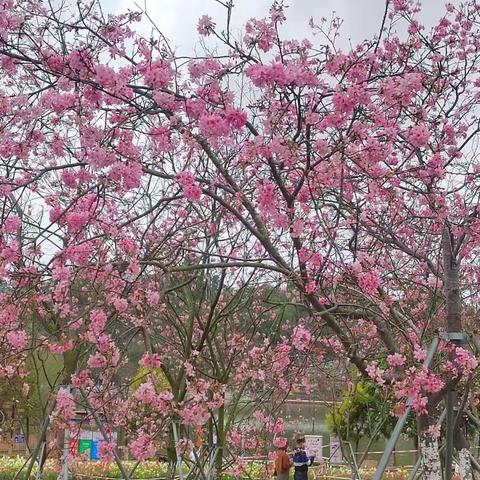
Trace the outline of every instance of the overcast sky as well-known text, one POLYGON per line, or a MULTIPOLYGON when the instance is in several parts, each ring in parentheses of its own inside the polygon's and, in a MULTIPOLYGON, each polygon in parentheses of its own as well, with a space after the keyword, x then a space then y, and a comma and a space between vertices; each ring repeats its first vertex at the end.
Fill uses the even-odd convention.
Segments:
MULTIPOLYGON (((193 53, 198 40, 196 29, 198 18, 204 14, 208 14, 222 27, 225 22, 225 9, 214 0, 100 0, 106 11, 118 13, 133 9, 137 10, 136 5, 146 8, 147 12, 178 52, 187 55, 193 53)), ((308 22, 311 17, 318 21, 323 17, 330 18, 333 11, 344 20, 342 34, 344 41, 349 38, 355 43, 372 36, 378 31, 384 10, 385 0, 287 0, 287 23, 283 30, 286 38, 304 38, 308 31, 308 22)), ((262 17, 266 15, 272 2, 271 0, 234 0, 233 26, 236 31, 251 17, 262 17)), ((442 14, 445 2, 441 0, 424 0, 421 20, 427 26, 431 26, 442 14)), ((144 22, 141 27, 142 33, 147 34, 150 30, 144 22)), ((458 0, 450 2, 459 4, 458 0)))

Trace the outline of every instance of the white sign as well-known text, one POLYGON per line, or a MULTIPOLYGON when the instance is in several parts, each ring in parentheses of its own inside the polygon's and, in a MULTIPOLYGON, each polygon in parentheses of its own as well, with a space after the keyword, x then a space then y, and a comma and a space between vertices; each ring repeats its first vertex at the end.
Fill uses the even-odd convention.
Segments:
MULTIPOLYGON (((82 430, 81 429, 78 438, 80 440, 105 441, 102 433, 98 431, 93 431, 82 430)), ((114 432, 110 434, 110 438, 115 441, 117 440, 117 432, 114 432)))
POLYGON ((342 453, 340 439, 337 437, 330 437, 330 459, 329 457, 330 464, 342 464, 343 462, 343 455, 342 453))
POLYGON ((80 441, 81 440, 92 440, 92 432, 90 431, 85 430, 81 430, 78 437, 80 441))
POLYGON ((305 435, 305 448, 306 452, 309 457, 313 456, 317 459, 315 460, 320 462, 323 456, 322 452, 323 442, 323 437, 315 435, 305 435))

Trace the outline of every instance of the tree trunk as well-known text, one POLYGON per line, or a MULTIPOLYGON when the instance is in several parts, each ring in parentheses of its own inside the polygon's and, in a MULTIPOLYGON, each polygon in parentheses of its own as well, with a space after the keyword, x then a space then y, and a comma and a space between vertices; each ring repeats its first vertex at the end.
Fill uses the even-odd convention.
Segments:
POLYGON ((419 444, 422 457, 422 469, 423 471, 421 479, 425 480, 442 480, 442 473, 441 466, 438 443, 437 439, 428 435, 424 432, 421 432, 419 436, 419 444))
POLYGON ((459 418, 455 426, 454 444, 459 456, 459 470, 460 476, 462 480, 473 480, 473 472, 470 457, 470 445, 468 440, 466 436, 466 428, 465 421, 462 414, 464 412, 458 412, 459 418))
POLYGON ((416 452, 414 455, 414 460, 413 464, 414 464, 420 454, 420 450, 419 441, 418 435, 416 436, 415 436, 413 440, 414 444, 414 450, 416 450, 416 452))
POLYGON ((215 462, 215 479, 222 479, 223 464, 224 452, 224 436, 225 408, 223 404, 218 410, 217 429, 217 454, 215 462))
POLYGON ((467 448, 463 448, 458 451, 459 457, 459 471, 461 480, 473 480, 473 475, 470 458, 470 453, 467 448))
MULTIPOLYGON (((456 249, 455 240, 447 224, 443 232, 442 242, 443 252, 443 262, 444 290, 446 306, 446 328, 448 333, 462 332, 461 305, 459 274, 460 263, 455 254, 456 249)), ((468 443, 463 433, 463 420, 461 416, 461 412, 458 412, 459 418, 455 425, 455 408, 458 404, 458 393, 455 387, 453 391, 447 392, 448 397, 447 402, 447 434, 445 480, 451 480, 452 447, 455 446, 458 452, 466 450, 468 455, 468 443)), ((471 472, 470 461, 468 458, 468 463, 464 463, 464 470, 470 472, 470 477, 465 478, 471 478, 471 472)), ((452 351, 449 355, 449 360, 455 363, 456 355, 452 351)), ((459 340, 451 339, 451 342, 454 346, 459 344, 459 340)), ((465 451, 463 455, 465 458, 465 451)))

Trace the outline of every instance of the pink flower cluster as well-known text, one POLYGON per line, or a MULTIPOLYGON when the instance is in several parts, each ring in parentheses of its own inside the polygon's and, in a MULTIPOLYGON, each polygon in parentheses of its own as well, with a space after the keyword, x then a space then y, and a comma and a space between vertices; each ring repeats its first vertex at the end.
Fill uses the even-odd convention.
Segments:
POLYGON ((262 214, 266 217, 272 217, 277 214, 278 204, 279 203, 277 190, 275 184, 267 181, 262 183, 259 189, 258 200, 258 207, 262 214))
POLYGON ((229 131, 229 126, 225 118, 219 114, 215 113, 207 113, 201 116, 199 126, 201 131, 203 135, 213 138, 220 137, 228 135, 229 131))
POLYGON ((247 75, 255 86, 260 87, 272 86, 276 84, 282 86, 293 85, 298 87, 305 86, 313 87, 318 85, 318 79, 313 73, 301 66, 294 64, 285 65, 281 63, 273 63, 270 65, 255 64, 250 66, 245 70, 247 75))
POLYGON ((372 362, 367 366, 366 370, 371 379, 373 380, 380 385, 384 385, 385 384, 385 380, 383 377, 384 373, 375 360, 374 362, 372 362))
POLYGON ((141 461, 149 459, 155 456, 156 450, 155 444, 151 438, 146 432, 142 430, 138 434, 137 438, 130 443, 130 450, 133 455, 136 459, 141 461))
POLYGON ((197 26, 197 30, 199 34, 203 36, 207 36, 211 34, 212 33, 215 26, 215 24, 210 16, 207 15, 203 15, 199 20, 197 26))
POLYGON ((183 423, 187 425, 202 425, 209 419, 210 413, 203 402, 201 403, 195 403, 187 405, 179 409, 179 414, 182 419, 183 423))
POLYGON ((194 202, 199 200, 202 194, 201 188, 196 181, 194 175, 190 172, 186 171, 177 175, 177 180, 181 187, 185 196, 190 202, 194 202))
POLYGON ((422 367, 418 371, 411 369, 408 371, 409 375, 402 381, 396 384, 396 394, 397 398, 402 398, 406 397, 410 398, 412 406, 418 414, 426 413, 426 408, 429 396, 440 391, 444 386, 444 382, 436 375, 432 372, 422 367))
POLYGON ((152 406, 160 412, 164 412, 168 407, 171 403, 173 399, 173 394, 169 390, 165 390, 158 394, 157 394, 155 386, 152 381, 148 381, 141 384, 138 388, 135 393, 135 397, 138 401, 148 405, 152 406))
POLYGON ((23 330, 12 330, 14 331, 9 331, 6 336, 8 343, 15 348, 19 350, 23 349, 27 346, 28 342, 28 338, 27 333, 23 330))
POLYGON ((275 25, 272 21, 252 19, 245 25, 246 33, 244 39, 245 43, 252 45, 256 43, 262 51, 267 52, 273 47, 276 35, 275 25))
POLYGON ((139 365, 150 368, 155 368, 155 369, 160 367, 162 362, 158 353, 148 354, 150 353, 145 353, 142 357, 139 362, 139 365))
POLYGON ((380 284, 380 276, 378 272, 374 271, 368 272, 362 272, 357 275, 357 281, 360 288, 367 294, 371 295, 376 293, 380 284))
POLYGON ((304 351, 309 349, 311 345, 312 337, 311 333, 302 325, 299 325, 294 328, 292 335, 292 344, 296 349, 300 351, 304 351))
POLYGON ((104 64, 97 64, 95 67, 95 79, 101 86, 106 87, 115 87, 117 79, 117 75, 114 69, 104 64))
POLYGON ((66 422, 73 420, 75 416, 75 404, 73 396, 69 389, 65 387, 61 387, 58 392, 56 396, 56 406, 53 414, 55 418, 58 418, 66 422))
POLYGON ((225 137, 230 133, 230 129, 241 129, 246 124, 247 118, 246 113, 242 110, 232 108, 228 108, 225 114, 215 113, 205 113, 201 115, 199 124, 200 130, 206 137, 214 139, 220 137, 225 137))
POLYGON ((462 373, 470 372, 476 369, 478 365, 478 362, 474 356, 469 352, 465 349, 461 347, 456 347, 455 349, 456 361, 462 369, 462 373))
POLYGON ((427 145, 430 137, 430 133, 426 125, 421 124, 413 127, 407 132, 406 137, 409 142, 415 147, 418 148, 423 147, 427 145))
POLYGON ((146 84, 156 89, 167 88, 172 80, 174 75, 174 73, 171 67, 168 63, 163 61, 158 60, 147 64, 142 70, 146 84))
POLYGON ((387 361, 390 367, 396 367, 404 365, 406 361, 406 359, 404 355, 397 353, 395 353, 395 354, 387 356, 387 361))

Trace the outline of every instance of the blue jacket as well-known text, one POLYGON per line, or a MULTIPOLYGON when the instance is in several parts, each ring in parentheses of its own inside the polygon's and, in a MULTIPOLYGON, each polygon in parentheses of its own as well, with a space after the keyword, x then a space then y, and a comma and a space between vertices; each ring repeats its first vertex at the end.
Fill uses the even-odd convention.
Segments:
POLYGON ((294 469, 297 471, 306 471, 311 464, 311 461, 304 449, 296 449, 293 456, 293 461, 294 469))

